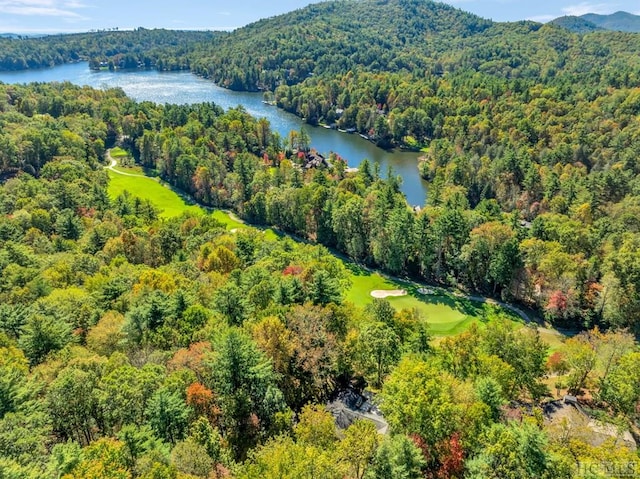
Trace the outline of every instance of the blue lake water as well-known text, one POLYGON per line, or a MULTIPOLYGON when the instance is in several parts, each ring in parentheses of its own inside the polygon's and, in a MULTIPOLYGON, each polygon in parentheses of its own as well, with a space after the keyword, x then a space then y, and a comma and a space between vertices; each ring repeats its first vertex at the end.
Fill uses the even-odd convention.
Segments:
POLYGON ((272 129, 279 132, 282 137, 286 138, 291 130, 299 130, 303 127, 310 133, 312 146, 325 155, 334 152, 345 158, 350 166, 358 166, 364 158, 379 163, 382 174, 386 174, 388 166, 392 167, 394 172, 402 177, 402 190, 411 205, 423 205, 426 198, 426 184, 419 176, 417 168, 418 154, 413 152, 383 150, 355 134, 346 134, 320 127, 314 127, 304 124, 301 119, 275 107, 264 104, 262 93, 235 92, 219 87, 210 81, 196 76, 188 72, 160 72, 152 70, 117 71, 113 72, 103 71, 97 72, 91 71, 86 63, 76 63, 63 65, 47 69, 0 73, 0 82, 9 83, 18 83, 66 81, 79 85, 86 85, 96 88, 106 88, 119 87, 129 96, 135 100, 182 104, 205 102, 212 102, 226 109, 242 105, 247 112, 257 117, 264 117, 270 122, 272 129))

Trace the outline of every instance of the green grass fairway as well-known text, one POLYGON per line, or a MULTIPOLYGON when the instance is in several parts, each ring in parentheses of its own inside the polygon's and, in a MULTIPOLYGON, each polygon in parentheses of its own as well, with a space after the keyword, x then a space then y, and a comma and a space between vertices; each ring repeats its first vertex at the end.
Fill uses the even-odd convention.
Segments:
POLYGON ((246 226, 244 224, 234 219, 227 213, 223 211, 219 210, 215 210, 211 213, 213 218, 225 225, 228 230, 238 229, 246 226))
MULTIPOLYGON (((496 316, 496 308, 486 304, 474 302, 445 293, 430 295, 422 295, 416 291, 416 287, 409 283, 391 280, 376 273, 369 272, 353 264, 345 263, 350 272, 352 286, 347 293, 345 299, 361 307, 365 306, 374 300, 370 293, 374 290, 388 290, 403 289, 410 293, 406 296, 387 298, 396 309, 418 309, 427 320, 431 333, 435 336, 449 336, 458 334, 466 330, 474 322, 482 327, 489 319, 496 316)), ((513 313, 499 309, 500 314, 517 324, 523 324, 523 320, 513 313)))
POLYGON ((273 229, 270 228, 263 230, 265 237, 266 241, 273 241, 277 240, 280 237, 273 229))
MULTIPOLYGON (((138 166, 130 167, 126 167, 119 165, 117 165, 113 167, 114 170, 127 174, 141 175, 145 175, 145 173, 142 167, 138 166)), ((152 176, 146 175, 150 178, 152 178, 152 176)))
POLYGON ((111 149, 110 153, 113 158, 124 158, 129 157, 129 153, 123 149, 119 147, 115 147, 111 149))
POLYGON ((540 335, 543 341, 549 345, 549 355, 559 350, 564 346, 564 341, 568 338, 562 333, 558 331, 540 329, 540 335))
POLYGON ((110 197, 115 198, 127 189, 132 195, 151 201, 158 208, 162 210, 160 217, 169 218, 179 216, 186 211, 191 211, 195 212, 202 211, 200 207, 192 205, 188 205, 181 197, 169 188, 150 178, 125 176, 109 171, 110 180, 108 190, 110 197))
MULTIPOLYGON (((164 218, 176 217, 187 211, 200 213, 206 211, 197 205, 190 205, 173 190, 150 177, 137 177, 121 175, 108 170, 110 180, 108 190, 109 195, 113 199, 126 190, 133 195, 150 201, 157 207, 162 210, 160 216, 164 218)), ((228 213, 215 209, 211 214, 229 230, 245 227, 246 225, 232 218, 228 213)), ((142 168, 133 168, 115 167, 119 171, 134 174, 142 174, 142 168)), ((265 234, 268 239, 278 236, 271 230, 266 230, 265 234)))

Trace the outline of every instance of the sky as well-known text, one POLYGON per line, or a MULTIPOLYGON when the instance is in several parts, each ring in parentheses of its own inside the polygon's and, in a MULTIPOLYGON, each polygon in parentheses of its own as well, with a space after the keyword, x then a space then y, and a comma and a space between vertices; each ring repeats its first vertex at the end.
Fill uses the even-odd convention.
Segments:
MULTIPOLYGON (((82 32, 91 30, 112 28, 127 29, 138 27, 152 28, 230 30, 263 18, 283 13, 315 2, 311 0, 280 0, 271 2, 263 0, 171 0, 0 0, 0 33, 35 33, 82 32)), ((527 19, 544 22, 563 15, 580 15, 586 13, 608 14, 620 10, 640 14, 640 0, 585 1, 575 0, 444 0, 456 7, 496 21, 513 21, 527 19)))

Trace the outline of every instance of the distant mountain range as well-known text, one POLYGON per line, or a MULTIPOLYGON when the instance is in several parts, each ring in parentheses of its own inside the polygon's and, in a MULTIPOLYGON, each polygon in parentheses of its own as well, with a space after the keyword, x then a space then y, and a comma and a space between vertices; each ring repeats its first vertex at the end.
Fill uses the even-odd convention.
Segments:
POLYGON ((640 33, 640 16, 626 12, 620 11, 609 15, 587 14, 580 16, 565 16, 554 19, 551 23, 555 24, 577 33, 584 33, 602 30, 640 33))
POLYGON ((0 33, 0 38, 8 38, 12 39, 27 38, 39 38, 47 36, 47 34, 35 33, 29 34, 31 33, 24 33, 20 34, 12 33, 0 33))

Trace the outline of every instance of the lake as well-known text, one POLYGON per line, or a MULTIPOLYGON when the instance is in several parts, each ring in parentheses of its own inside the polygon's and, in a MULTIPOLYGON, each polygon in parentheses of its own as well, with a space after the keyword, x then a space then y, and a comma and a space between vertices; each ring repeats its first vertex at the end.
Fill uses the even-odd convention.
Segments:
POLYGON ((134 100, 181 104, 205 102, 212 102, 226 109, 240 105, 253 116, 266 118, 274 131, 278 131, 282 137, 286 138, 291 130, 300 130, 303 126, 310 134, 312 146, 321 153, 327 155, 331 152, 335 152, 345 159, 350 166, 357 167, 364 158, 380 163, 380 172, 385 176, 389 165, 395 173, 401 176, 403 181, 401 188, 411 205, 423 205, 426 198, 426 184, 420 177, 417 169, 418 153, 412 152, 383 150, 356 134, 346 134, 320 127, 313 127, 306 124, 299 118, 275 107, 262 103, 262 93, 235 92, 219 87, 210 81, 196 76, 188 72, 160 72, 153 70, 118 71, 114 72, 105 71, 95 72, 90 70, 87 63, 75 63, 44 69, 0 73, 0 82, 9 83, 18 83, 66 81, 79 85, 86 85, 96 88, 120 87, 134 100))

